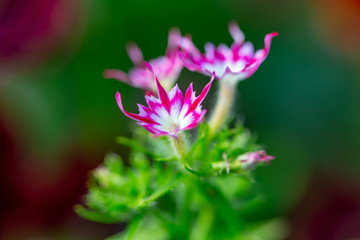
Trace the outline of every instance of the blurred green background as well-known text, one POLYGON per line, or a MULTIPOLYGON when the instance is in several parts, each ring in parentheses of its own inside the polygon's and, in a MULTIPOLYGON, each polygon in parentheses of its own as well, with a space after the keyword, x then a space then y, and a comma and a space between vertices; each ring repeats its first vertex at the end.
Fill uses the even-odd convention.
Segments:
MULTIPOLYGON (((126 42, 135 41, 143 51, 146 60, 164 55, 169 28, 178 26, 183 34, 191 34, 196 45, 202 50, 205 42, 232 44, 227 27, 229 20, 237 20, 248 41, 252 41, 257 49, 262 48, 265 34, 276 30, 279 34, 273 41, 268 58, 251 78, 238 84, 238 96, 234 108, 245 121, 245 125, 258 135, 259 140, 276 159, 270 167, 258 169, 255 174, 257 181, 256 185, 266 197, 266 202, 251 213, 251 219, 260 221, 276 217, 284 218, 290 226, 290 239, 360 239, 360 173, 360 0, 310 0, 306 1, 266 0, 188 0, 174 1, 156 0, 152 1, 86 0, 79 1, 63 0, 37 0, 32 3, 24 0, 1 0, 0 5, 0 170, 1 189, 0 208, 0 239, 102 239, 122 229, 123 225, 106 225, 88 222, 75 215, 72 210, 73 205, 79 202, 86 189, 87 172, 101 163, 106 153, 114 151, 127 157, 127 149, 116 144, 114 138, 120 135, 130 136, 133 122, 125 117, 117 107, 114 95, 117 90, 123 93, 125 106, 131 113, 136 111, 136 102, 143 102, 142 91, 128 86, 115 80, 103 79, 102 72, 106 69, 120 69, 126 71, 133 66, 125 51, 126 42)), ((184 69, 180 78, 180 87, 192 82, 198 87, 206 84, 207 78, 184 69)), ((211 94, 204 105, 211 106, 211 94)))

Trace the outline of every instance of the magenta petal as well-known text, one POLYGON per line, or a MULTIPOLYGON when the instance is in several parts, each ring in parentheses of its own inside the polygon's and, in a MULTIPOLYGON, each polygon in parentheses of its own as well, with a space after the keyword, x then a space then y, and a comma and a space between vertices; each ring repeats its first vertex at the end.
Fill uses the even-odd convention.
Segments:
MULTIPOLYGON (((191 83, 185 94, 185 98, 183 98, 183 94, 176 84, 168 94, 161 85, 155 75, 155 77, 158 89, 158 99, 154 96, 144 96, 149 107, 138 104, 139 110, 139 114, 130 113, 124 110, 120 93, 116 92, 116 99, 120 109, 122 110, 125 115, 137 121, 139 125, 140 125, 156 136, 167 135, 167 136, 176 137, 178 132, 195 127, 198 125, 203 118, 206 111, 201 109, 201 104, 207 94, 214 79, 214 73, 213 73, 210 81, 204 88, 200 95, 196 97, 191 83)), ((151 66, 147 63, 145 63, 148 67, 151 72, 152 70, 151 66)))
MULTIPOLYGON (((235 49, 233 50, 234 58, 236 53, 238 55, 238 59, 240 59, 240 58, 246 61, 248 61, 253 57, 254 53, 254 49, 253 44, 249 42, 245 42, 237 51, 238 52, 234 52, 236 51, 235 49)), ((236 61, 235 58, 234 61, 236 61)))
POLYGON ((149 71, 150 69, 150 72, 154 75, 156 74, 154 72, 151 65, 146 61, 144 61, 144 63, 146 67, 146 69, 147 67, 149 71))
POLYGON ((156 80, 157 88, 159 97, 161 102, 169 114, 170 112, 170 101, 167 93, 160 83, 155 75, 151 65, 145 61, 146 62, 144 62, 147 68, 153 73, 156 80))
POLYGON ((190 106, 192 102, 193 88, 193 83, 190 83, 190 84, 185 94, 184 103, 184 105, 190 106))
POLYGON ((154 113, 153 112, 151 109, 140 104, 137 104, 139 109, 140 114, 139 115, 143 117, 145 117, 145 116, 151 119, 150 115, 154 113))
POLYGON ((205 115, 207 111, 205 109, 201 111, 200 114, 194 114, 194 118, 192 122, 193 123, 191 123, 187 126, 184 128, 184 130, 191 129, 197 126, 201 120, 202 120, 205 115))
POLYGON ((160 100, 165 108, 168 112, 169 113, 170 113, 170 109, 171 107, 169 98, 167 93, 160 83, 159 82, 157 78, 156 77, 156 81, 158 92, 158 93, 160 100))
POLYGON ((191 105, 186 115, 193 111, 197 108, 197 106, 201 104, 210 89, 212 83, 215 77, 215 73, 213 73, 211 77, 211 78, 210 82, 206 85, 201 93, 195 100, 191 105))
MULTIPOLYGON (((265 36, 265 45, 264 49, 259 50, 254 54, 253 44, 249 42, 244 42, 244 35, 237 24, 234 22, 229 22, 229 31, 234 40, 234 42, 230 48, 224 44, 220 44, 216 49, 212 43, 206 43, 205 48, 205 55, 201 54, 195 47, 185 49, 182 45, 182 50, 178 52, 179 59, 183 62, 184 66, 191 71, 195 71, 207 75, 215 71, 217 79, 227 81, 232 84, 250 77, 258 68, 265 59, 269 51, 272 37, 277 36, 277 33, 272 33, 265 36)), ((188 41, 192 43, 188 43, 187 45, 192 46, 193 44, 189 39, 188 41)))
POLYGON ((124 110, 122 103, 121 96, 119 92, 117 92, 115 97, 116 97, 117 102, 119 107, 126 116, 135 120, 147 123, 151 123, 155 124, 156 123, 149 118, 140 116, 136 114, 130 113, 124 110))
POLYGON ((272 38, 277 36, 278 34, 275 32, 268 34, 265 37, 264 42, 265 44, 264 49, 257 50, 254 56, 244 70, 244 72, 246 72, 249 78, 257 69, 258 69, 260 65, 266 58, 269 53, 270 49, 271 42, 272 38))
POLYGON ((180 60, 181 60, 185 67, 189 69, 191 71, 201 71, 202 69, 199 65, 194 63, 191 58, 189 53, 188 52, 184 50, 180 51, 178 47, 177 52, 178 56, 180 60))
POLYGON ((180 107, 182 107, 183 99, 183 94, 179 88, 177 84, 173 87, 173 89, 168 93, 170 94, 168 94, 171 105, 172 107, 175 104, 180 104, 180 107))
POLYGON ((162 107, 162 105, 158 99, 154 96, 150 96, 146 95, 145 98, 146 101, 150 109, 155 112, 160 108, 162 107))
POLYGON ((278 33, 276 32, 272 32, 274 33, 267 34, 265 37, 265 41, 264 39, 265 44, 264 51, 266 55, 267 55, 270 49, 271 42, 273 37, 279 36, 278 35, 278 33))

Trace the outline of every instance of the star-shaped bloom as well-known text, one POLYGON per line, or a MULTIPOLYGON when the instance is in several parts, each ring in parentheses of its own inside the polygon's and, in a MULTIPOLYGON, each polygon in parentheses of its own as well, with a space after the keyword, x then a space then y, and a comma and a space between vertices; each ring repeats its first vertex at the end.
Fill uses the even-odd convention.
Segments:
POLYGON ((254 48, 252 42, 244 42, 245 37, 243 33, 235 22, 229 22, 229 31, 234 41, 230 48, 226 44, 221 44, 217 47, 211 43, 205 43, 205 54, 202 54, 189 39, 185 39, 188 47, 185 49, 178 50, 178 54, 183 63, 190 71, 194 71, 209 75, 214 72, 217 79, 230 82, 235 84, 239 81, 246 79, 252 76, 267 56, 269 52, 272 38, 279 35, 275 32, 265 35, 265 45, 264 49, 261 49, 254 52, 254 48))
MULTIPOLYGON (((148 107, 138 104, 139 110, 139 114, 130 113, 124 110, 120 93, 116 92, 116 99, 119 106, 125 115, 137 121, 139 125, 140 125, 156 136, 166 135, 171 136, 176 138, 178 132, 196 127, 202 120, 206 112, 206 110, 202 108, 201 104, 206 96, 211 86, 214 77, 213 75, 210 81, 205 87, 197 98, 194 92, 192 82, 186 92, 184 97, 177 84, 167 93, 156 77, 155 78, 157 88, 158 98, 152 95, 151 96, 147 95, 145 97, 148 107)), ((153 73, 151 66, 147 63, 144 64, 150 69, 148 70, 153 73)))
MULTIPOLYGON (((135 67, 129 70, 129 75, 120 70, 111 69, 104 71, 104 78, 113 78, 126 83, 134 87, 140 88, 149 91, 156 92, 156 83, 152 73, 145 66, 142 52, 135 43, 127 44, 127 52, 135 67)), ((177 28, 170 29, 168 40, 168 45, 165 56, 161 56, 151 60, 149 62, 153 68, 155 73, 158 77, 165 88, 170 89, 178 78, 183 66, 182 62, 177 56, 176 50, 179 45, 181 45, 181 41, 186 38, 181 36, 180 32, 177 28)))

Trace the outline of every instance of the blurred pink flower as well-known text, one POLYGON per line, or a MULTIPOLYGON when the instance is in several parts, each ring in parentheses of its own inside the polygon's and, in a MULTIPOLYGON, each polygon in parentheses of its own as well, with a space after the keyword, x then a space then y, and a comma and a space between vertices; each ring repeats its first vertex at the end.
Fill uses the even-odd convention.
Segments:
MULTIPOLYGON (((179 30, 175 28, 170 30, 168 38, 168 45, 165 56, 163 56, 150 60, 149 63, 162 84, 167 89, 171 89, 174 83, 178 78, 183 67, 182 62, 178 59, 176 51, 177 47, 181 45, 181 41, 184 39, 181 35, 179 30)), ((154 91, 155 93, 157 86, 152 74, 145 66, 142 52, 135 43, 132 43, 127 45, 127 52, 135 67, 129 70, 129 75, 120 70, 115 70, 111 69, 104 71, 104 78, 113 78, 126 83, 132 86, 146 90, 154 91)))
POLYGON ((269 165, 271 160, 275 159, 275 157, 270 155, 267 155, 265 151, 263 150, 257 150, 259 151, 251 152, 241 156, 238 160, 242 162, 244 164, 243 167, 245 169, 250 169, 254 167, 259 163, 267 162, 269 165))
POLYGON ((279 35, 275 32, 265 35, 265 45, 264 49, 257 50, 254 54, 254 48, 251 42, 244 42, 245 37, 243 33, 235 22, 229 22, 229 31, 234 41, 230 48, 224 44, 220 44, 217 48, 213 43, 205 43, 205 54, 202 54, 189 39, 185 39, 187 43, 187 48, 178 50, 178 54, 183 63, 190 71, 194 71, 209 75, 213 72, 215 72, 215 77, 220 80, 228 81, 235 84, 237 82, 249 78, 258 68, 268 55, 270 48, 272 38, 279 35))
MULTIPOLYGON (((156 136, 166 135, 169 136, 176 137, 178 132, 196 127, 202 120, 207 110, 203 110, 201 104, 210 89, 214 77, 212 77, 209 83, 204 88, 200 95, 196 97, 191 83, 186 92, 184 97, 177 84, 174 86, 168 94, 155 76, 157 86, 158 98, 154 96, 144 96, 149 107, 138 104, 140 114, 137 114, 130 113, 124 110, 120 93, 116 92, 116 99, 119 106, 125 115, 137 121, 139 125, 140 125, 156 136)), ((147 62, 146 65, 152 73, 154 73, 150 65, 147 62)))

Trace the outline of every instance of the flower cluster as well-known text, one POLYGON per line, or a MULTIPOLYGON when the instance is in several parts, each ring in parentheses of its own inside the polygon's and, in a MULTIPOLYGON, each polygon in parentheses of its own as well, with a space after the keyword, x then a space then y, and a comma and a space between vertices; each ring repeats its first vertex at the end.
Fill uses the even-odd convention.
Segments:
MULTIPOLYGON (((205 54, 201 53, 191 40, 191 37, 185 37, 181 35, 179 30, 175 29, 170 30, 166 55, 149 61, 149 63, 145 62, 141 51, 136 44, 130 44, 127 48, 128 53, 135 66, 128 74, 118 70, 108 70, 104 73, 107 78, 114 78, 149 92, 145 96, 147 106, 138 103, 139 114, 129 113, 124 109, 121 94, 117 91, 116 98, 119 107, 126 116, 135 120, 140 125, 156 137, 161 136, 169 136, 176 154, 181 159, 186 158, 186 141, 181 132, 196 127, 203 121, 206 111, 201 105, 209 91, 214 78, 219 79, 220 88, 218 100, 208 124, 209 128, 209 138, 213 139, 229 115, 232 103, 234 99, 235 84, 239 81, 250 77, 258 68, 268 55, 272 38, 278 33, 270 33, 265 36, 265 47, 255 52, 252 43, 244 41, 244 35, 236 23, 230 21, 229 30, 234 42, 229 49, 224 43, 217 47, 211 43, 205 44, 205 54), (191 83, 184 94, 175 83, 184 65, 189 70, 211 76, 210 82, 204 88, 197 97, 191 83)), ((240 155, 242 168, 250 168, 258 163, 272 160, 273 156, 267 156, 263 150, 240 155)), ((236 163, 236 167, 241 166, 236 163)))
POLYGON ((253 199, 250 186, 251 182, 251 170, 274 159, 258 146, 249 131, 243 127, 242 123, 226 124, 226 120, 232 115, 231 106, 234 101, 237 82, 251 76, 268 55, 271 39, 277 33, 272 33, 265 36, 265 48, 254 52, 252 44, 244 41, 244 35, 235 23, 230 23, 230 32, 235 42, 229 48, 222 44, 217 47, 210 43, 205 46, 205 54, 200 53, 189 37, 183 37, 178 30, 170 30, 168 49, 165 56, 145 62, 139 48, 134 44, 127 46, 128 53, 135 66, 128 74, 118 70, 106 70, 104 76, 115 78, 146 91, 145 98, 146 105, 138 104, 139 114, 129 112, 124 109, 122 95, 117 91, 116 100, 121 111, 128 117, 136 121, 141 127, 132 132, 132 138, 118 137, 116 142, 130 148, 129 158, 125 165, 121 157, 112 154, 105 157, 104 164, 94 171, 84 205, 77 205, 74 210, 84 218, 109 223, 126 222, 130 220, 126 233, 115 236, 120 238, 147 239, 155 231, 164 233, 158 239, 189 239, 209 239, 248 239, 251 235, 244 231, 251 228, 246 226, 241 214, 245 212, 246 206, 253 206, 253 199), (183 93, 175 82, 184 66, 190 70, 212 76, 198 96, 194 91, 192 82, 183 93), (218 84, 217 99, 209 119, 205 119, 206 109, 202 106, 213 84, 218 84), (172 221, 179 217, 178 209, 182 209, 181 218, 184 225, 179 228, 178 221, 172 221), (182 132, 193 128, 197 129, 186 134, 182 132), (215 227, 219 221, 223 223, 222 228, 215 227), (161 198, 160 204, 153 204, 161 198), (178 231, 184 228, 191 231, 178 231), (251 204, 246 203, 250 198, 251 204))
MULTIPOLYGON (((182 37, 178 29, 174 28, 170 30, 168 40, 168 45, 165 56, 161 56, 151 60, 149 62, 160 81, 165 87, 166 89, 170 89, 178 78, 180 73, 183 68, 183 64, 177 56, 176 50, 186 38, 182 37)), ((134 87, 140 88, 149 91, 155 92, 157 87, 152 73, 148 71, 147 67, 145 66, 142 52, 134 42, 127 45, 126 50, 135 67, 129 70, 129 75, 120 70, 111 69, 104 71, 104 77, 109 78, 113 78, 126 83, 134 87)))
POLYGON ((253 75, 260 65, 265 59, 269 52, 272 38, 278 35, 275 32, 265 35, 265 45, 264 49, 261 49, 254 52, 254 48, 252 42, 244 42, 245 37, 243 33, 235 22, 229 22, 229 31, 234 41, 230 48, 224 44, 220 44, 217 48, 213 43, 205 43, 205 54, 202 54, 194 45, 191 41, 187 39, 187 44, 192 47, 183 48, 182 51, 178 51, 178 54, 183 63, 189 70, 199 72, 206 75, 209 75, 214 72, 217 79, 233 83, 246 79, 253 75))
MULTIPOLYGON (((204 88, 200 95, 197 98, 193 89, 193 84, 191 83, 186 92, 184 97, 177 84, 173 87, 169 93, 166 92, 156 76, 155 76, 157 88, 158 98, 152 95, 150 96, 146 95, 145 98, 149 108, 138 103, 139 111, 138 115, 125 111, 122 103, 121 96, 119 92, 116 93, 116 99, 119 106, 125 115, 137 121, 143 127, 156 136, 166 135, 176 137, 178 132, 196 127, 202 120, 207 110, 203 110, 201 105, 209 90, 214 77, 212 77, 209 83, 204 88)), ((145 62, 146 65, 150 71, 154 74, 151 65, 145 62)))

